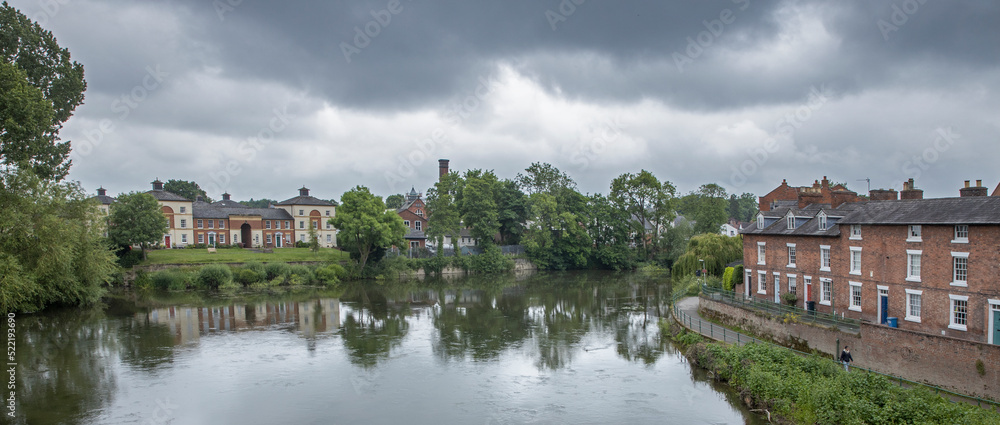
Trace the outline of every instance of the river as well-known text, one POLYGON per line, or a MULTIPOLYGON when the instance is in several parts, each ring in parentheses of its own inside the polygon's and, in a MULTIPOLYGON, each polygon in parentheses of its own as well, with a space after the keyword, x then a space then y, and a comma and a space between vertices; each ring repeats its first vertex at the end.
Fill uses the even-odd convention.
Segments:
POLYGON ((666 279, 635 273, 577 272, 474 277, 386 283, 346 284, 338 290, 301 289, 277 294, 173 293, 114 294, 99 308, 59 310, 17 317, 17 424, 499 424, 665 424, 757 424, 767 422, 745 409, 731 390, 708 380, 660 336, 656 321, 666 316, 669 288, 666 279))

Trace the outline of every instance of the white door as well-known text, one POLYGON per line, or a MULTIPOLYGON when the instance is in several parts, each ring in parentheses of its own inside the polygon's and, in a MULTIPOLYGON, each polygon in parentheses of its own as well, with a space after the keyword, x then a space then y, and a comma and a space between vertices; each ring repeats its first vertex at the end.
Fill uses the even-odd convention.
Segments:
POLYGON ((780 303, 780 274, 776 273, 775 272, 773 280, 774 286, 774 302, 776 303, 780 303))

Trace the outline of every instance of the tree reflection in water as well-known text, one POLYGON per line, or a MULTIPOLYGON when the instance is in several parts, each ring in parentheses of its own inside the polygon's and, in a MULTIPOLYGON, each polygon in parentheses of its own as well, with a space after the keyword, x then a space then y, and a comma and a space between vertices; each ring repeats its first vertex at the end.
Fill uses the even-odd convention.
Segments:
POLYGON ((344 298, 360 300, 349 308, 344 308, 345 314, 340 332, 345 347, 353 364, 366 368, 373 368, 381 361, 387 360, 392 349, 399 346, 409 327, 406 317, 409 310, 394 304, 391 308, 382 288, 370 287, 362 283, 356 283, 349 288, 344 298))

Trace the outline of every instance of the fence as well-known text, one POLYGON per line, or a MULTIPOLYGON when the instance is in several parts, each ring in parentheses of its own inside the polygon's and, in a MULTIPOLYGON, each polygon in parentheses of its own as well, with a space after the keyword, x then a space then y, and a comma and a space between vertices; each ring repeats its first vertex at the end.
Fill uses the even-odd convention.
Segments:
MULTIPOLYGON (((741 345, 749 343, 764 343, 793 352, 802 356, 810 356, 814 353, 807 353, 763 340, 748 336, 704 320, 699 317, 693 317, 680 309, 676 302, 685 294, 675 294, 671 300, 672 312, 675 320, 681 325, 713 340, 741 345)), ((941 396, 946 397, 953 402, 959 401, 1000 412, 1000 402, 956 393, 933 385, 912 381, 896 376, 882 373, 866 368, 851 366, 851 369, 882 376, 901 387, 924 387, 941 396)), ((719 292, 728 292, 702 286, 702 290, 709 289, 719 292)), ((702 296, 712 297, 712 293, 703 292, 702 296)))
POLYGON ((859 320, 839 317, 833 314, 806 310, 795 307, 758 299, 752 297, 748 299, 741 294, 703 285, 702 292, 707 298, 746 309, 752 309, 770 314, 776 317, 793 315, 797 322, 814 324, 855 333, 860 333, 860 324, 859 320))

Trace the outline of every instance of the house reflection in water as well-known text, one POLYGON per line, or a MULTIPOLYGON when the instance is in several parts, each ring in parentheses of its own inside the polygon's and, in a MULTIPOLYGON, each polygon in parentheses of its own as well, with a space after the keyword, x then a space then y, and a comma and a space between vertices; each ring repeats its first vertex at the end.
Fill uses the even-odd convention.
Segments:
POLYGON ((201 336, 216 332, 234 332, 266 329, 273 326, 294 325, 297 332, 303 337, 311 339, 320 334, 336 332, 341 326, 341 316, 340 299, 328 298, 299 302, 284 302, 236 305, 213 307, 175 306, 154 309, 147 313, 137 313, 135 318, 167 326, 174 337, 174 345, 181 345, 197 342, 201 336))

